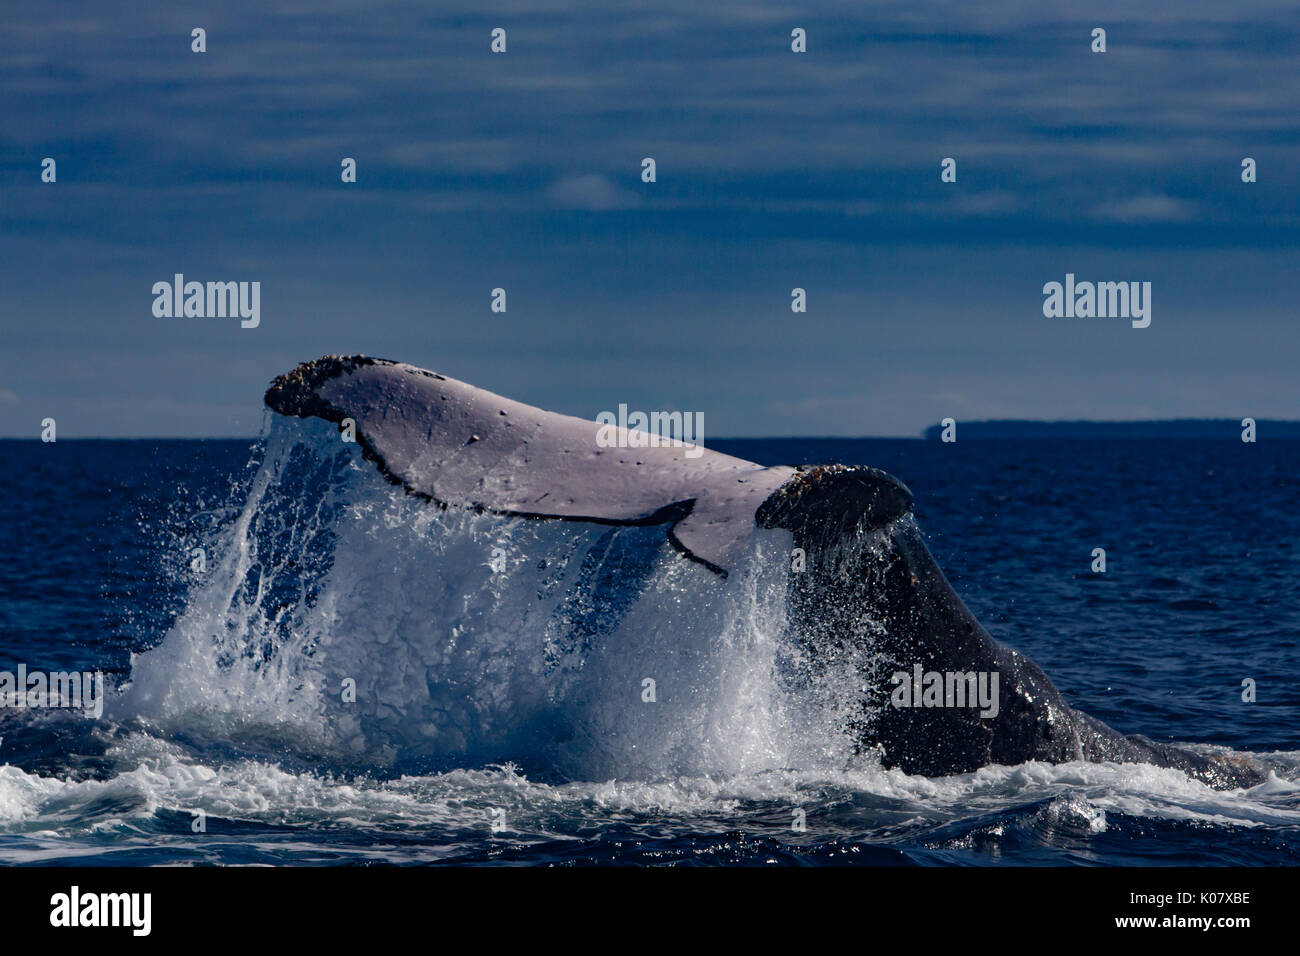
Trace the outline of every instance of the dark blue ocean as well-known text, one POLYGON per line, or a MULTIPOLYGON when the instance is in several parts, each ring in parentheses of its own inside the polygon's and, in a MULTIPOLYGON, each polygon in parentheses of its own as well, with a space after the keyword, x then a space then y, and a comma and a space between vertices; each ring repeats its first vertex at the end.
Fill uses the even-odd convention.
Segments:
POLYGON ((1300 864, 1300 513, 1295 504, 1300 442, 1043 440, 940 443, 893 440, 715 441, 714 449, 769 464, 832 461, 878 465, 904 480, 916 496, 916 516, 941 567, 993 636, 1033 657, 1072 704, 1131 734, 1252 753, 1274 773, 1251 791, 1215 792, 1173 770, 1104 764, 1022 765, 930 780, 883 769, 841 747, 835 728, 784 697, 772 676, 781 594, 759 575, 724 586, 662 544, 663 530, 589 528, 441 512, 400 495, 360 459, 308 423, 287 423, 261 441, 0 441, 0 670, 102 671, 109 692, 98 719, 52 708, 0 709, 0 864, 346 863, 1051 865, 1300 864), (660 701, 648 709, 637 696, 644 674, 657 676, 660 701), (1096 547, 1106 549, 1106 573, 1090 571, 1096 547), (1242 701, 1244 679, 1255 681, 1257 700, 1242 701))

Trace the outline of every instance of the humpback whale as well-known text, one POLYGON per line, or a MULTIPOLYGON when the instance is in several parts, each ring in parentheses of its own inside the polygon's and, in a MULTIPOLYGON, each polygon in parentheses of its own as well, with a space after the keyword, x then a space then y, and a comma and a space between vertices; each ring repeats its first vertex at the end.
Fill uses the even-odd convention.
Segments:
POLYGON ((752 550, 753 535, 763 531, 784 531, 807 558, 800 570, 789 570, 787 635, 814 663, 846 641, 871 641, 873 663, 862 677, 863 705, 847 727, 862 751, 875 751, 884 766, 930 777, 969 772, 988 764, 1014 765, 1033 760, 1057 763, 1077 760, 1145 763, 1177 769, 1217 789, 1251 786, 1265 779, 1259 767, 1237 755, 1203 754, 1118 731, 1070 705, 1035 662, 991 637, 952 588, 929 551, 912 515, 913 494, 902 482, 881 470, 864 466, 768 467, 693 446, 608 447, 597 439, 600 423, 548 412, 415 366, 364 356, 324 356, 275 378, 265 395, 266 406, 281 415, 352 424, 362 453, 390 482, 433 504, 528 518, 664 527, 667 538, 682 555, 719 575, 729 575, 752 550), (921 671, 966 677, 995 674, 996 702, 992 707, 953 706, 952 693, 932 706, 892 706, 890 680, 915 672, 918 696, 921 671), (855 546, 864 536, 873 536, 871 550, 855 546))

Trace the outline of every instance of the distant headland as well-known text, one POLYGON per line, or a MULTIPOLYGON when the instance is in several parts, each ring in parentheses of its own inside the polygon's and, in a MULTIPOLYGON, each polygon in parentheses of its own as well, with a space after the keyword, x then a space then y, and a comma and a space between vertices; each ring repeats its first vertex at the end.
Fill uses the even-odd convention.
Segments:
MULTIPOLYGON (((1241 441, 1245 426, 1242 419, 1176 419, 1170 420, 1120 421, 1054 421, 1010 420, 956 421, 956 435, 959 440, 1023 439, 1220 439, 1241 441)), ((1254 430, 1259 439, 1300 439, 1300 421, 1256 419, 1254 430)), ((940 441, 943 431, 943 424, 935 424, 925 429, 923 435, 926 440, 940 441)))

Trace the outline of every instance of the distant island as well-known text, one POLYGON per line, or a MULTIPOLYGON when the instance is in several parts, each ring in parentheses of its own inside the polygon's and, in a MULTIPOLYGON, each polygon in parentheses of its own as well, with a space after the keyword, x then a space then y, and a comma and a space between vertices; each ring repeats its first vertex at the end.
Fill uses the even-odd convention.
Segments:
MULTIPOLYGON (((1241 441, 1243 429, 1242 419, 1176 419, 1139 421, 1051 421, 1011 420, 957 421, 956 432, 958 440, 1027 439, 1226 439, 1241 441)), ((1254 424, 1258 440, 1279 439, 1300 439, 1300 421, 1257 419, 1254 424)), ((926 440, 940 441, 943 429, 942 423, 925 428, 923 436, 926 440)))

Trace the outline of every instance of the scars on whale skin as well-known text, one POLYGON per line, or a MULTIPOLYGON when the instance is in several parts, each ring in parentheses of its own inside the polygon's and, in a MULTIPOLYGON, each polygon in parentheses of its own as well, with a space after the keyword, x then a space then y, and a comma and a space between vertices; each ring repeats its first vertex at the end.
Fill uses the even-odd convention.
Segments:
POLYGON ((1254 785, 1265 778, 1257 766, 1233 755, 1209 756, 1119 732, 1069 705, 1041 669, 1025 656, 993 639, 959 598, 931 556, 911 515, 913 495, 901 482, 876 468, 844 466, 768 467, 693 446, 604 447, 599 423, 547 412, 415 366, 361 356, 325 356, 277 377, 265 395, 266 404, 279 414, 353 424, 362 452, 388 480, 431 502, 513 516, 619 525, 664 525, 667 538, 684 556, 723 576, 739 565, 758 531, 786 531, 807 560, 789 575, 789 640, 801 643, 815 666, 820 650, 846 640, 872 641, 872 672, 864 674, 865 698, 849 728, 861 749, 878 751, 885 766, 930 776, 968 772, 987 764, 1015 765, 1030 760, 1139 762, 1176 768, 1218 789, 1254 785), (996 701, 976 701, 980 689, 995 689, 996 701), (875 536, 870 549, 852 546, 865 535, 875 536))

